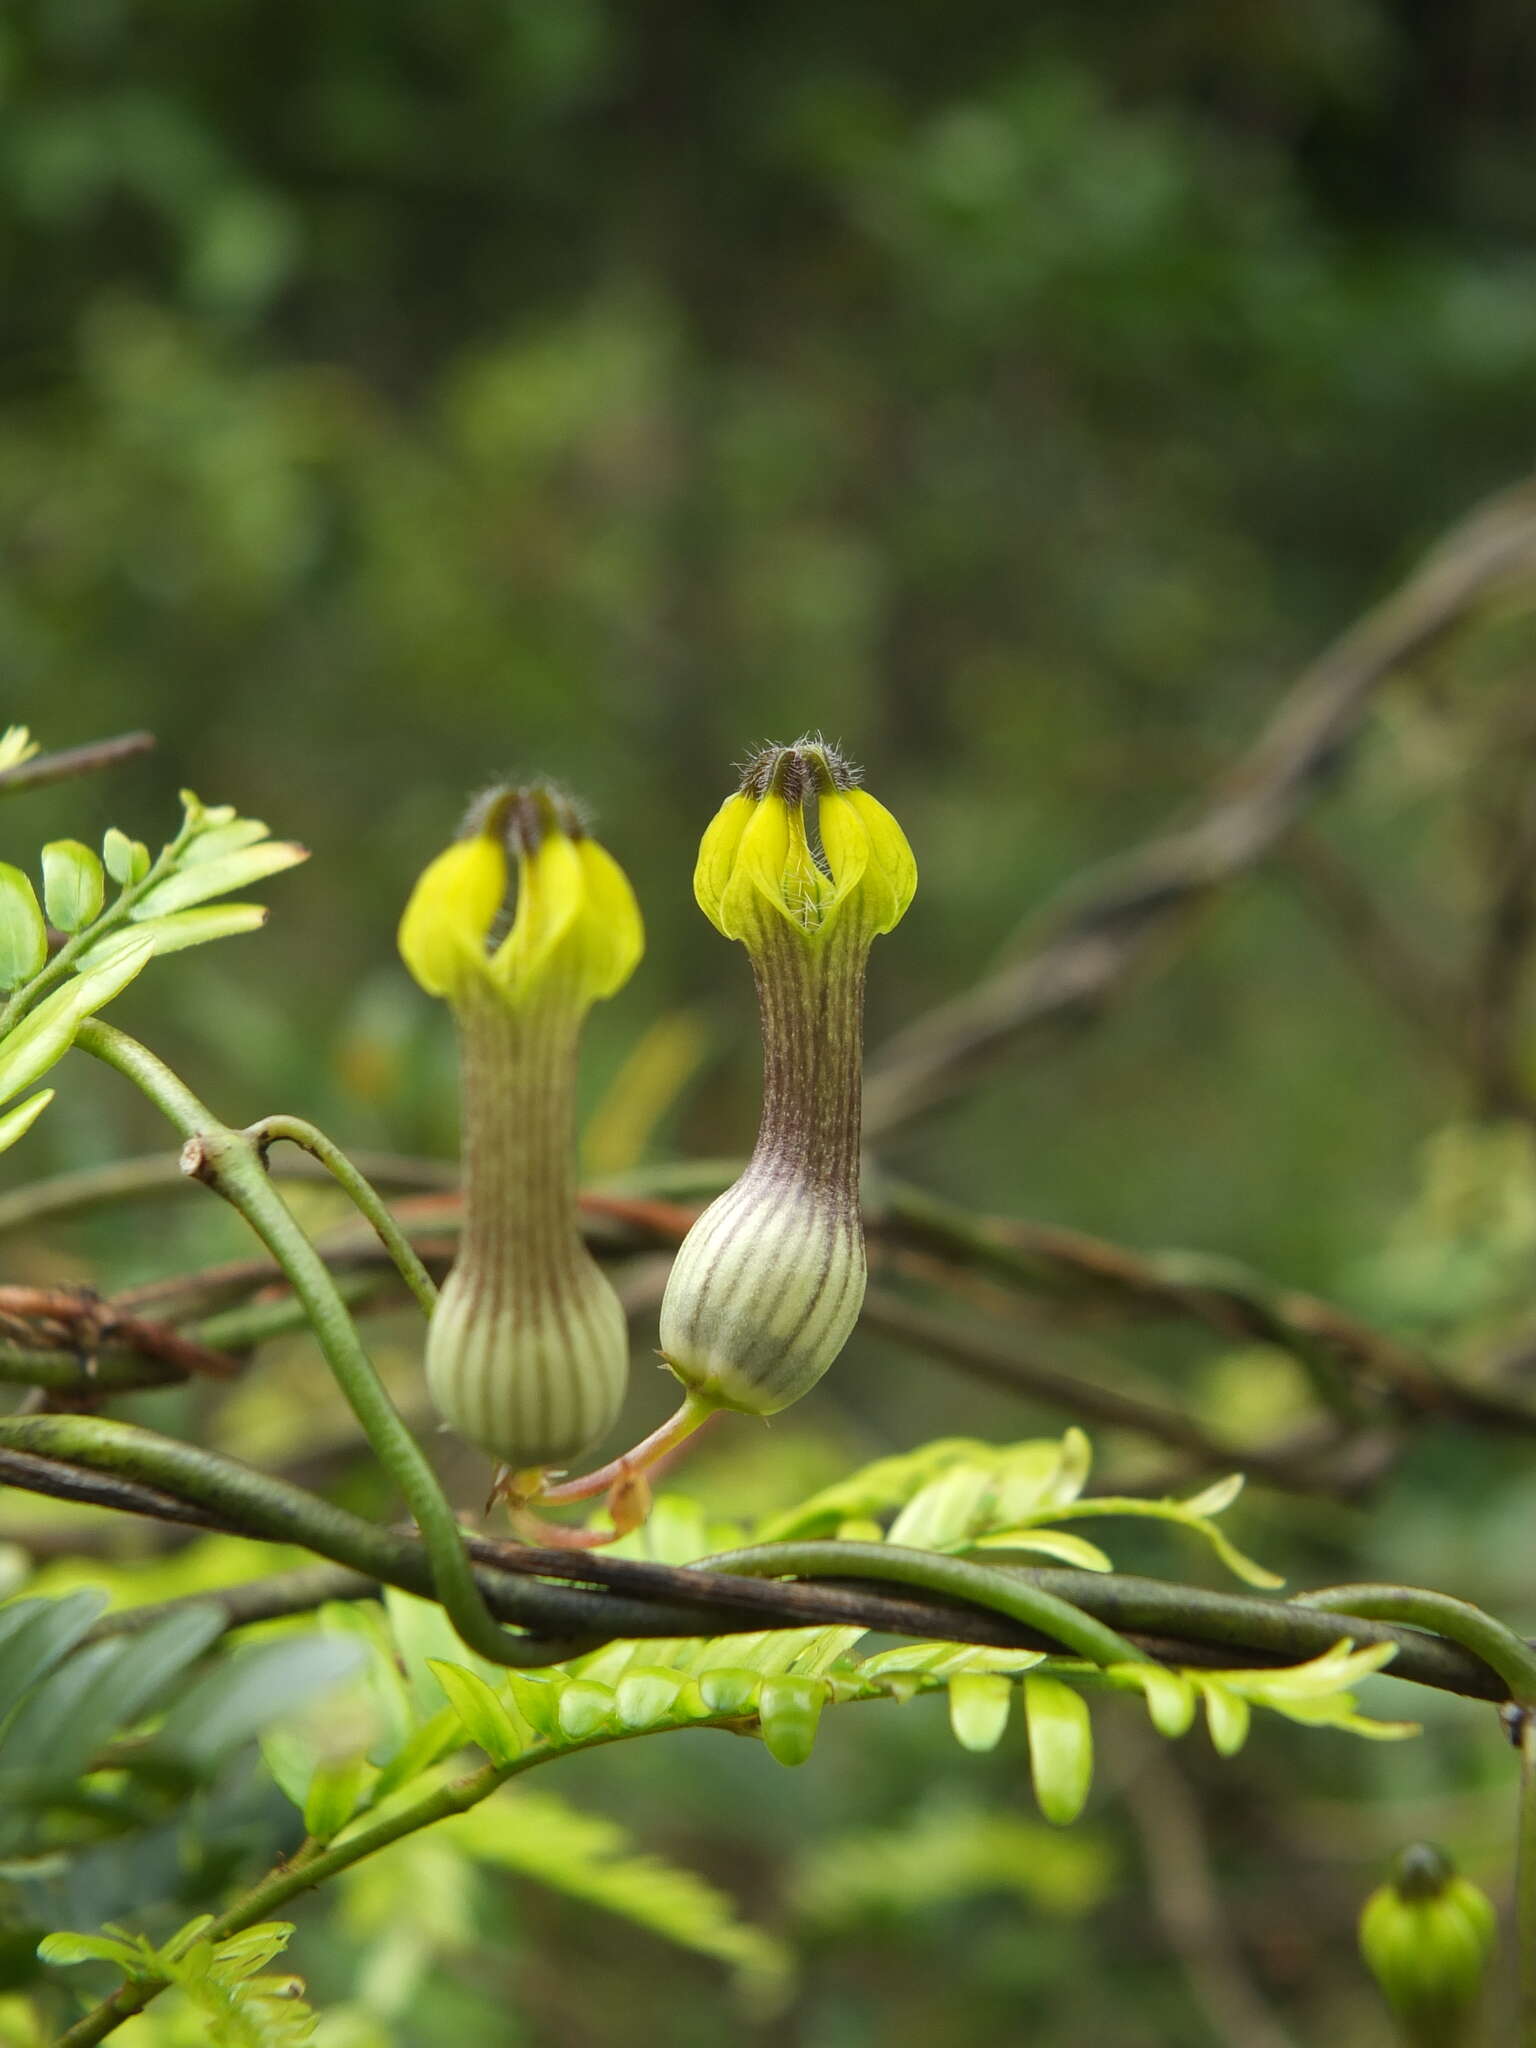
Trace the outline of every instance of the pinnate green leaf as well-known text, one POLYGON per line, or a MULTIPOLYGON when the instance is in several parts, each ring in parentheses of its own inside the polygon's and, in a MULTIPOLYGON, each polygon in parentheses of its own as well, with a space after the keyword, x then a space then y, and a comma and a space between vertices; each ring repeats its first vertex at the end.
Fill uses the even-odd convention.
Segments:
POLYGON ((1195 1688, 1184 1674, 1151 1662, 1111 1666, 1111 1675, 1116 1681, 1143 1691, 1150 1719, 1157 1732, 1169 1739, 1181 1738, 1192 1725, 1197 1705, 1195 1688))
POLYGON ((0 1101, 4 1101, 32 1083, 60 1059, 72 1043, 81 1022, 109 1003, 142 969, 153 953, 153 942, 141 939, 136 945, 105 965, 84 972, 42 1000, 0 1044, 0 1101))
POLYGON ((237 1745, 256 1736, 265 1726, 353 1674, 363 1661, 363 1649, 354 1641, 322 1634, 294 1635, 240 1649, 197 1680, 177 1701, 151 1746, 201 1772, 237 1745))
POLYGON ((492 1686, 471 1669, 448 1661, 430 1660, 430 1668, 470 1738, 497 1764, 512 1762, 526 1746, 519 1728, 492 1686))
POLYGON ((1243 1747, 1250 1725, 1250 1709, 1247 1700, 1216 1677, 1201 1674, 1194 1680, 1204 1704, 1212 1745, 1224 1758, 1234 1755, 1243 1747))
POLYGON ((4 1721, 20 1700, 47 1676, 81 1640, 106 1605, 106 1596, 93 1589, 57 1598, 33 1598, 15 1602, 0 1610, 0 1722, 4 1721))
POLYGON ((30 878, 19 867, 0 862, 0 991, 9 991, 32 979, 47 962, 48 950, 46 924, 30 878))
POLYGON ((143 842, 133 840, 117 827, 110 827, 105 833, 103 843, 103 859, 107 874, 121 887, 129 886, 143 879, 151 864, 149 850, 143 842))
POLYGON ((614 1692, 618 1720, 625 1728, 638 1731, 655 1725, 667 1717, 675 1704, 682 1683, 681 1674, 661 1669, 640 1667, 628 1670, 618 1680, 614 1692))
POLYGON ((556 1711, 560 1734, 567 1742, 580 1743, 613 1728, 616 1723, 614 1694, 609 1687, 587 1679, 574 1679, 559 1688, 556 1711))
POLYGON ((248 887, 253 883, 307 860, 308 850, 294 843, 265 841, 208 861, 184 866, 150 887, 134 906, 131 914, 136 923, 166 915, 248 887))
POLYGON ((153 941, 155 955, 164 955, 217 940, 258 930, 266 924, 268 913, 264 906, 242 903, 194 908, 131 924, 94 942, 81 956, 81 966, 89 968, 112 961, 129 948, 147 938, 153 941))
POLYGON ((959 1672, 948 1683, 951 1726, 956 1738, 965 1749, 982 1754, 995 1748, 1005 1731, 1011 1707, 1013 1689, 1011 1681, 1001 1674, 982 1672, 959 1672))
POLYGON ((766 1932, 741 1921, 733 1901, 697 1874, 636 1850, 632 1838, 613 1822, 576 1810, 555 1796, 518 1789, 502 1794, 443 1826, 443 1839, 475 1862, 521 1873, 682 1946, 728 1964, 761 1999, 781 1993, 792 1972, 792 1957, 784 1945, 766 1932))
POLYGON ((337 1763, 322 1763, 311 1774, 302 1809, 305 1831, 314 1840, 328 1842, 346 1825, 356 1810, 373 1772, 365 1757, 353 1757, 337 1763))
POLYGON ((87 928, 100 914, 104 903, 105 877, 101 862, 93 850, 77 840, 60 840, 45 845, 42 852, 45 904, 49 921, 64 933, 73 934, 87 928))
POLYGON ((1087 1705, 1080 1693, 1052 1676, 1031 1673, 1023 1681, 1032 1773, 1037 1802, 1044 1817, 1056 1825, 1067 1825, 1079 1818, 1091 1787, 1093 1756, 1091 1723, 1087 1705))
POLYGON ((50 1088, 38 1092, 0 1117, 0 1152, 7 1150, 23 1137, 54 1097, 55 1091, 50 1088))
POLYGON ((807 1762, 812 1752, 820 1716, 829 1696, 825 1680, 778 1673, 762 1680, 758 1700, 758 1717, 763 1743, 778 1763, 793 1767, 807 1762))

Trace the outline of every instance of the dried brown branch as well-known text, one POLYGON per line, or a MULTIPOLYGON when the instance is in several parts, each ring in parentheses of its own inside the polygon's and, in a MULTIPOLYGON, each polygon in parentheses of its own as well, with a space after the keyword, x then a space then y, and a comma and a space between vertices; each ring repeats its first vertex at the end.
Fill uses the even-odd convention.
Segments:
MULTIPOLYGON (((123 1200, 178 1195, 189 1186, 174 1150, 64 1173, 0 1194, 0 1235, 92 1212, 123 1200)), ((399 1191, 452 1192, 459 1184, 458 1167, 452 1162, 361 1150, 351 1155, 356 1166, 378 1189, 399 1191)), ((272 1164, 273 1179, 329 1183, 331 1179, 319 1162, 302 1153, 289 1153, 272 1164)))
POLYGON ((1271 1344, 1296 1356, 1324 1388, 1344 1377, 1352 1387, 1391 1397, 1394 1407, 1408 1413, 1524 1430, 1536 1430, 1536 1405, 1491 1383, 1470 1384, 1441 1362, 1383 1333, 1336 1305, 1305 1292, 1278 1287, 1236 1260, 1179 1251, 1142 1253, 1075 1230, 975 1216, 916 1189, 889 1183, 882 1191, 881 1237, 936 1255, 953 1265, 969 1265, 1078 1317, 1193 1320, 1231 1341, 1271 1344))
POLYGON ((1285 843, 1285 868, 1319 919, 1339 941, 1342 955, 1386 1000, 1389 1007, 1417 1030, 1423 1043, 1458 1068, 1466 1062, 1466 1036, 1462 1016, 1464 1001, 1447 968, 1423 956, 1373 898, 1363 881, 1319 833, 1302 825, 1291 832, 1285 843))
POLYGON ((98 1353, 107 1345, 172 1369, 172 1376, 233 1377, 239 1362, 226 1353, 196 1342, 163 1323, 142 1319, 84 1289, 0 1285, 0 1322, 25 1345, 29 1339, 43 1339, 40 1348, 65 1349, 74 1355, 85 1380, 90 1380, 98 1353))
POLYGON ((1531 1115, 1536 1109, 1523 1068, 1524 1035, 1522 1009, 1536 927, 1536 724, 1526 699, 1521 699, 1518 728, 1500 735, 1487 769, 1479 818, 1488 893, 1470 979, 1466 1037, 1467 1055, 1475 1077, 1479 1110, 1488 1115, 1531 1115))
POLYGON ((1322 1454, 1342 1440, 1337 1432, 1307 1434, 1292 1450, 1283 1452, 1233 1443, 1180 1411, 1086 1379, 1020 1343, 1013 1331, 958 1321, 873 1285, 866 1295, 862 1322, 923 1356, 950 1365, 975 1378, 1035 1400, 1075 1419, 1085 1419, 1162 1443, 1189 1455, 1202 1470, 1244 1471, 1293 1491, 1329 1495, 1339 1488, 1322 1454))
POLYGON ((1252 748, 1216 786, 1199 817, 1066 891, 1040 920, 1040 934, 1028 954, 899 1031, 871 1060, 865 1102, 865 1136, 878 1146, 920 1116, 969 1089, 1023 1042, 1040 1043, 1050 1029, 1092 1022, 1160 944, 1168 944, 1215 893, 1248 871, 1272 849, 1341 762, 1375 690, 1409 662, 1424 654, 1500 587, 1536 573, 1536 486, 1523 484, 1484 503, 1442 540, 1398 589, 1356 623, 1300 677, 1252 748))
POLYGON ((1149 1895, 1170 1946, 1182 1965, 1191 1990, 1217 2036, 1231 2048, 1295 2048, 1294 2038, 1281 2023, 1250 1973, 1224 1913, 1196 1796, 1160 1743, 1138 1739, 1124 1776, 1123 1791, 1141 1846, 1149 1880, 1149 1895))
POLYGON ((0 797, 101 771, 127 759, 152 750, 157 742, 151 733, 140 731, 86 744, 76 748, 38 755, 0 772, 0 797))

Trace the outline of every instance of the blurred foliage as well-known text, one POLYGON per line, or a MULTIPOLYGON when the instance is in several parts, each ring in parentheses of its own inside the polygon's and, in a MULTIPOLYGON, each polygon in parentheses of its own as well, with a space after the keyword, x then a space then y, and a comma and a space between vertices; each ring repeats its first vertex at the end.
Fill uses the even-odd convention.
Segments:
MULTIPOLYGON (((502 0, 275 8, 258 0, 11 0, 0 35, 0 664, 7 706, 57 746, 148 725, 161 751, 98 783, 32 793, 8 813, 40 841, 166 829, 179 783, 214 786, 318 855, 260 940, 168 962, 121 1009, 231 1115, 288 1108, 354 1142, 452 1152, 454 1104, 448 1040, 393 964, 389 935, 407 886, 469 792, 497 774, 557 773, 592 801, 646 908, 651 956, 591 1045, 592 1167, 736 1151, 750 1134, 757 1085, 748 980, 687 900, 696 837, 748 745, 821 725, 870 762, 917 848, 923 889, 871 985, 873 1038, 973 979, 1057 884, 1188 806, 1306 660, 1468 503, 1526 461, 1536 419, 1536 191, 1528 145, 1536 45, 1514 0, 1438 12, 1392 0, 1313 0, 1285 9, 1066 7, 502 0)), ((903 1139, 888 1163, 977 1207, 1247 1259, 1471 1364, 1531 1348, 1536 1184, 1527 1115, 1485 1091, 1379 987, 1315 865, 1287 854, 1210 916, 1176 966, 1085 1035, 903 1139)), ((820 1907, 796 2002, 772 2034, 814 2048, 989 2043, 1029 2018, 1037 2042, 1165 2048, 1219 2038, 1153 1917, 1128 1823, 1106 1803, 1096 1884, 1059 1862, 1057 1911, 1010 1882, 1023 1752, 960 1756, 934 1708, 831 1720, 814 1773, 766 1782, 758 1750, 700 1738, 573 1760, 569 1796, 726 1885, 755 1923, 790 1928, 846 1844, 925 1840, 953 1891, 850 1878, 836 1941, 820 1907)), ((1464 1707, 1428 1699, 1424 1741, 1385 1752, 1276 1730, 1210 1785, 1189 1762, 1226 1913, 1253 1970, 1304 2040, 1384 2041, 1348 1932, 1390 1849, 1427 1828, 1495 1891, 1504 1865, 1501 1738, 1464 1707)), ((1437 973, 1475 972, 1488 943, 1508 807, 1531 768, 1531 607, 1511 602, 1460 633, 1387 697, 1312 825, 1437 973)), ((328 2048, 622 2039, 638 2013, 680 2046, 755 2035, 711 1970, 505 1881, 472 1910, 441 1860, 409 1897, 451 1965, 321 2035, 328 2048)), ((1525 1564, 1536 1538, 1526 1443, 1443 1427, 1421 1438, 1366 1510, 1268 1495, 1247 1507, 1245 1537, 1307 1577, 1421 1577, 1536 1626, 1525 1564)), ((804 1412, 700 1452, 696 1489, 709 1517, 776 1509, 874 1457, 953 1434, 1016 1439, 1026 1404, 861 1336, 804 1412)), ((1276 1352, 1158 1329, 1100 1332, 1086 1357, 1238 1433, 1284 1423, 1300 1398, 1276 1352)), ((190 1200, 18 1239, 7 1275, 113 1287, 247 1249, 233 1222, 190 1200)), ((203 1387, 137 1397, 127 1411, 298 1461, 348 1442, 309 1348, 289 1340, 223 1406, 203 1387)), ((71 1081, 7 1165, 12 1180, 165 1142, 111 1076, 71 1081)), ((359 1881, 337 1913, 299 1907, 302 1968, 323 2008, 389 1976, 392 1941, 359 1881)), ((99 1575, 100 1520, 7 1495, 4 1527, 75 1584, 99 1575)), ((196 1549, 106 1568, 136 1599, 192 1590, 196 1549)), ((340 1490, 392 1511, 366 1468, 333 1456, 340 1490)), ((391 1383, 409 1386, 416 1336, 384 1328, 391 1383)), ((231 1826, 277 1826, 250 1788, 229 1792, 231 1826)), ((1143 1477, 1154 1454, 1111 1440, 1112 1480, 1143 1477)), ((1536 1038, 1519 1010, 1514 1069, 1536 1079, 1536 1038)), ((468 1505, 482 1475, 447 1448, 444 1468, 468 1505)), ((627 1426, 657 1419, 641 1373, 627 1426)))

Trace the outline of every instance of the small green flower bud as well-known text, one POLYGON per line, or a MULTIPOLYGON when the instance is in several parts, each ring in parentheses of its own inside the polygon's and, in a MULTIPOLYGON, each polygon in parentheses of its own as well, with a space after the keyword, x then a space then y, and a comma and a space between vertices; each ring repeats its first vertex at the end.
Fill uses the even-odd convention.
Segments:
POLYGON ((628 1332, 618 1297, 587 1251, 577 1226, 573 1146, 574 1092, 580 1027, 592 1002, 615 992, 631 974, 644 946, 639 914, 627 880, 611 856, 586 835, 570 805, 544 788, 496 792, 480 809, 467 835, 431 862, 416 885, 399 929, 401 955, 420 986, 451 1004, 460 1042, 465 1207, 460 1251, 431 1319, 425 1360, 429 1387, 440 1414, 461 1433, 517 1470, 562 1464, 598 1440, 617 1415, 628 1377, 628 1332), (510 930, 493 950, 488 943, 509 886, 508 843, 518 858, 517 902, 510 930))
POLYGON ((722 933, 745 944, 757 982, 764 1051, 763 1107, 756 1148, 742 1177, 701 1215, 678 1251, 659 1320, 662 1354, 685 1387, 717 1405, 766 1416, 790 1404, 815 1384, 840 1352, 859 1316, 866 1278, 859 1181, 863 990, 866 959, 874 937, 895 927, 917 883, 910 847, 892 815, 857 785, 855 770, 818 740, 759 754, 704 835, 695 876, 697 901, 722 933), (814 805, 819 847, 808 832, 807 805, 814 805))
POLYGON ((1416 1844, 1400 1852, 1390 1881, 1369 1897, 1359 1925, 1360 1946, 1365 1960, 1414 2048, 1456 2048, 1477 2002, 1485 1969, 1496 1940, 1496 1920, 1493 1906, 1483 1891, 1456 1874, 1449 1858, 1432 1844, 1416 1844))

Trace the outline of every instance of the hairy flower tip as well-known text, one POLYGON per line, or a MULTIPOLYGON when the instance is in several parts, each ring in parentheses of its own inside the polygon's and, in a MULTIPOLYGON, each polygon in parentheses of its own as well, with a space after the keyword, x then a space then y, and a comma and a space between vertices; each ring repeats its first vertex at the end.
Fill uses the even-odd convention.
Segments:
POLYGON ((615 993, 628 980, 644 949, 643 925, 630 883, 613 857, 588 832, 572 800, 545 784, 492 789, 472 807, 463 836, 428 865, 412 892, 399 927, 398 946, 407 967, 426 992, 461 1003, 475 987, 488 987, 513 1008, 545 997, 581 1008, 615 993), (506 936, 492 946, 510 889, 516 864, 516 907, 506 936))
POLYGON ((788 746, 770 744, 756 750, 739 769, 739 792, 761 800, 773 788, 788 801, 801 801, 814 790, 825 789, 849 790, 862 783, 863 771, 820 734, 807 734, 788 746))
POLYGON ((818 738, 805 738, 792 745, 761 748, 743 768, 739 792, 727 798, 702 838, 694 881, 698 904, 723 935, 758 949, 771 943, 775 930, 786 926, 813 943, 842 927, 864 943, 896 926, 908 907, 916 888, 916 868, 909 843, 893 815, 861 786, 860 774, 839 751, 818 738))

